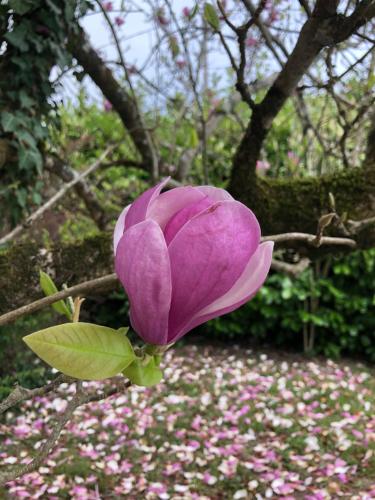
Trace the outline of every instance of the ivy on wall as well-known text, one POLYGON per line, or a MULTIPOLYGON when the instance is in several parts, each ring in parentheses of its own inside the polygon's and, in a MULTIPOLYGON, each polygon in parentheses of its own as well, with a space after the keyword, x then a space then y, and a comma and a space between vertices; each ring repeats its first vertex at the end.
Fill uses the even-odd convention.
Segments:
POLYGON ((63 71, 71 66, 72 59, 65 46, 68 31, 73 30, 77 27, 77 21, 91 6, 90 2, 85 0, 9 0, 0 4, 0 209, 14 224, 18 221, 30 203, 37 204, 41 202, 40 191, 42 187, 41 176, 43 165, 43 154, 49 135, 49 124, 58 125, 58 117, 55 93, 58 83, 50 80, 51 71, 56 65, 63 71))

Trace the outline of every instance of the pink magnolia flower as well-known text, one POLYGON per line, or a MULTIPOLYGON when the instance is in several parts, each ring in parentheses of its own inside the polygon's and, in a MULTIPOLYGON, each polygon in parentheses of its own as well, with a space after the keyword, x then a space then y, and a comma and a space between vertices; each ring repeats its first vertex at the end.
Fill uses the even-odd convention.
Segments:
POLYGON ((258 160, 256 163, 256 170, 258 170, 260 172, 266 172, 268 169, 269 171, 270 165, 268 161, 267 161, 258 160))
POLYGON ((177 61, 176 59, 176 64, 178 68, 179 69, 181 70, 185 68, 186 64, 186 61, 183 59, 178 59, 177 61))
POLYGON ((121 27, 125 22, 125 21, 122 17, 118 16, 116 17, 115 18, 115 24, 119 27, 121 27))
POLYGON ((185 18, 189 18, 191 11, 192 10, 188 7, 184 7, 182 10, 182 13, 185 18))
POLYGON ((251 36, 250 36, 246 39, 245 43, 247 47, 254 47, 258 44, 258 40, 255 38, 251 36))
POLYGON ((114 235, 115 270, 128 295, 130 303, 130 318, 133 328, 148 344, 165 345, 176 341, 195 327, 211 319, 233 311, 252 298, 266 279, 271 263, 273 242, 260 243, 260 227, 255 215, 244 205, 236 200, 225 190, 209 186, 191 187, 179 187, 160 194, 168 179, 149 189, 123 210, 116 224, 114 235))
POLYGON ((104 102, 104 109, 107 113, 108 112, 112 110, 112 105, 110 101, 106 100, 104 102))
POLYGON ((156 10, 156 18, 159 24, 163 26, 167 26, 169 23, 170 22, 165 15, 163 7, 156 10))
POLYGON ((299 161, 299 157, 292 151, 288 151, 287 154, 287 155, 289 159, 294 165, 298 165, 299 161))
POLYGON ((103 7, 105 11, 109 12, 113 10, 113 2, 109 1, 105 1, 107 2, 103 2, 103 7))

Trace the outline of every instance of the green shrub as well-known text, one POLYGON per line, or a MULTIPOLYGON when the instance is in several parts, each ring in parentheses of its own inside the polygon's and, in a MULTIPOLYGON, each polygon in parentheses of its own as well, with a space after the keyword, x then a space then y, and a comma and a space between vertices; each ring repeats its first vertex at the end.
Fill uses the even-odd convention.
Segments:
POLYGON ((47 378, 51 374, 50 369, 31 352, 22 341, 22 337, 37 330, 48 326, 54 323, 53 315, 49 311, 45 311, 40 314, 23 318, 13 324, 0 327, 0 400, 6 397, 14 385, 18 383, 25 387, 34 387, 43 384, 47 378))
POLYGON ((328 275, 324 277, 312 269, 308 269, 297 278, 293 278, 273 272, 253 300, 238 310, 228 315, 213 320, 200 328, 200 332, 222 338, 235 339, 246 336, 257 342, 270 344, 278 347, 299 349, 303 348, 303 331, 310 333, 315 330, 315 340, 311 350, 332 357, 347 355, 362 356, 375 362, 375 301, 374 288, 375 266, 375 249, 362 252, 357 252, 333 261, 328 266, 328 275), (318 304, 315 311, 312 302, 318 304))

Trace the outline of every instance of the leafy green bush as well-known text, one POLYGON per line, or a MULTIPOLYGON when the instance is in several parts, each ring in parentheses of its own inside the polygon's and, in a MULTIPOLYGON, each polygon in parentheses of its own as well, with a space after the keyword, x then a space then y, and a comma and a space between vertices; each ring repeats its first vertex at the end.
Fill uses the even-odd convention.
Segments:
POLYGON ((333 357, 337 357, 343 354, 363 356, 371 361, 375 361, 375 300, 374 289, 375 249, 362 252, 357 252, 326 265, 328 269, 326 278, 313 269, 308 269, 295 279, 276 273, 271 274, 264 285, 253 300, 238 310, 228 315, 213 320, 200 328, 201 332, 222 338, 235 339, 246 336, 259 343, 266 343, 284 348, 302 349, 303 345, 303 332, 313 334, 314 340, 311 351, 333 357))
POLYGON ((46 327, 54 323, 52 315, 49 311, 44 311, 43 313, 18 320, 15 324, 0 327, 0 400, 6 397, 14 385, 18 383, 25 387, 34 387, 43 384, 50 374, 50 369, 33 354, 22 341, 22 337, 40 328, 46 327))

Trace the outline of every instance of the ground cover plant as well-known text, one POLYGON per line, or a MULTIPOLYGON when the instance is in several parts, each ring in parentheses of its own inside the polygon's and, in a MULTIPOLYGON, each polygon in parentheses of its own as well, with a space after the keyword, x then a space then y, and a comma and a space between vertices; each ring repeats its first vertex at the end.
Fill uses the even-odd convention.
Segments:
MULTIPOLYGON (((128 392, 79 408, 63 433, 60 442, 45 464, 38 471, 11 482, 1 493, 5 498, 91 499, 124 497, 153 499, 272 498, 319 500, 342 497, 364 500, 374 498, 375 449, 374 380, 370 369, 358 363, 337 362, 257 353, 245 348, 187 345, 168 352, 165 357, 165 379, 153 389, 131 387, 128 392)), ((9 415, 0 426, 0 436, 3 443, 0 455, 0 466, 13 463, 21 449, 22 458, 25 462, 48 434, 53 412, 64 412, 67 403, 62 394, 70 390, 63 386, 62 392, 28 402, 15 414, 9 415)))

